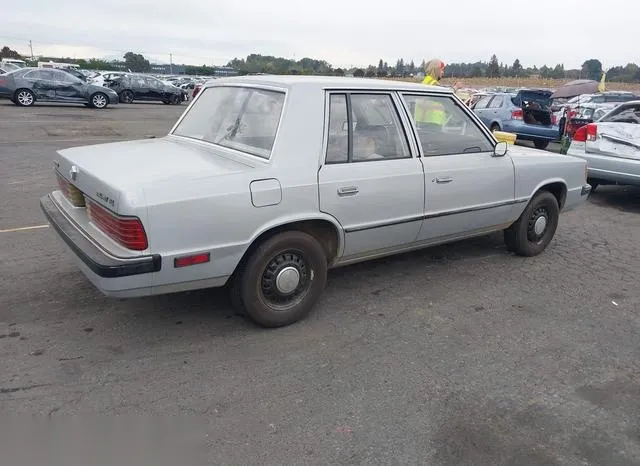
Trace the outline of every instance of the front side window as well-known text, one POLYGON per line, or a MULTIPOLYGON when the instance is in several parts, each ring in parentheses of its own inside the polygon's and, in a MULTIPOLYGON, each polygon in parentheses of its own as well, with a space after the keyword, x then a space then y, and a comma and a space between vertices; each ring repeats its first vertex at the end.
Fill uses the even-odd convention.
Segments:
POLYGON ((284 92, 242 87, 220 87, 205 88, 197 101, 174 130, 173 134, 209 142, 221 146, 237 150, 268 159, 271 155, 283 108, 285 97, 284 92))
POLYGON ((491 140, 482 131, 473 119, 461 108, 457 105, 453 98, 446 96, 420 95, 403 95, 404 99, 415 124, 424 156, 435 156, 485 152, 493 151, 494 146, 491 140))

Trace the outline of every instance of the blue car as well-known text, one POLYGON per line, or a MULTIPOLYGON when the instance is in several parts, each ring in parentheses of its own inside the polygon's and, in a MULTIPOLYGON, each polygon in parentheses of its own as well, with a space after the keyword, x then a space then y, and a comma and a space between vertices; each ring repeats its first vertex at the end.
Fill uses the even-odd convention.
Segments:
POLYGON ((549 143, 560 139, 560 129, 555 120, 551 107, 551 91, 545 90, 530 89, 520 91, 516 93, 493 93, 482 98, 473 106, 473 110, 491 131, 503 131, 517 134, 517 139, 532 141, 537 149, 545 149, 549 143))

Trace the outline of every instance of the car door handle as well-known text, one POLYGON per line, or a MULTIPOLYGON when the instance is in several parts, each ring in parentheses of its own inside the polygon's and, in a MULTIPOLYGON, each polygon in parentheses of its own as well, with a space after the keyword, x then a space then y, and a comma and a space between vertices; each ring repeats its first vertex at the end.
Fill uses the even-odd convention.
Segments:
POLYGON ((449 183, 453 181, 453 178, 451 177, 438 177, 435 179, 436 183, 440 184, 449 183))
POLYGON ((337 192, 339 196, 355 195, 359 192, 359 190, 357 186, 350 186, 348 187, 342 187, 337 189, 337 192))

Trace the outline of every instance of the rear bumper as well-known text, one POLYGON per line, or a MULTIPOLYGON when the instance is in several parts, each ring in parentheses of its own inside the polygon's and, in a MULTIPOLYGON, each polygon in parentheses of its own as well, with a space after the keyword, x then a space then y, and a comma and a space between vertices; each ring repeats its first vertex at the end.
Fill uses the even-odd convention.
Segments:
POLYGON ((161 270, 162 264, 162 257, 157 254, 128 258, 117 257, 109 254, 84 235, 70 218, 66 216, 49 194, 40 199, 41 208, 51 225, 62 239, 77 257, 95 277, 88 276, 94 284, 98 285, 92 278, 102 278, 113 279, 156 272, 161 270))
POLYGON ((503 128, 504 131, 517 134, 518 139, 529 140, 544 140, 553 142, 560 139, 560 130, 559 126, 543 127, 545 126, 530 125, 517 120, 504 121, 503 128))

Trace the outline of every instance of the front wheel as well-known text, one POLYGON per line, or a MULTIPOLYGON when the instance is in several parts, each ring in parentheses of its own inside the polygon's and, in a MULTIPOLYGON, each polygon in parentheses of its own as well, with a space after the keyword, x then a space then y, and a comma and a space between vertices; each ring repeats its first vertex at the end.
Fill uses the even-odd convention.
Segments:
POLYGON ((541 140, 535 140, 534 143, 535 148, 538 149, 543 150, 547 148, 549 144, 549 141, 541 140))
POLYGON ((508 249, 518 255, 528 257, 535 256, 543 252, 551 241, 555 234, 559 221, 559 206, 556 197, 551 193, 547 191, 541 191, 535 195, 517 221, 510 227, 504 231, 504 239, 508 249))
POLYGON ((172 105, 176 105, 180 104, 182 100, 179 95, 173 94, 170 97, 169 101, 172 105))
POLYGON ((256 324, 266 327, 280 327, 294 323, 308 314, 317 302, 325 287, 328 267, 325 253, 322 247, 314 237, 299 231, 288 231, 276 235, 262 243, 249 257, 246 263, 240 265, 236 288, 232 288, 232 300, 237 310, 247 314, 256 324))
POLYGON ((99 92, 94 94, 90 97, 90 103, 91 107, 98 109, 103 109, 107 107, 108 105, 108 97, 103 93, 99 92))

